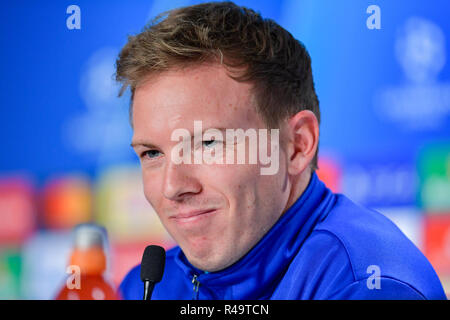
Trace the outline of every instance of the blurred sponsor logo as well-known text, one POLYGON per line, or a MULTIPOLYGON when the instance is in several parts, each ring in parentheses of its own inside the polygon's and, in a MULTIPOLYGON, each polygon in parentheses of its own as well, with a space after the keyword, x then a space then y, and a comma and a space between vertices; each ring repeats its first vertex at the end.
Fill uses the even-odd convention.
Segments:
POLYGON ((341 192, 341 187, 342 171, 337 161, 332 158, 321 154, 318 160, 318 167, 317 174, 319 179, 324 182, 326 186, 334 192, 341 192))
POLYGON ((22 178, 2 178, 0 182, 0 243, 20 243, 33 232, 36 226, 35 217, 36 211, 35 194, 30 182, 22 178))
POLYGON ((23 246, 22 253, 21 299, 53 299, 58 291, 65 283, 67 275, 65 272, 69 259, 72 247, 72 235, 70 231, 58 231, 54 232, 44 231, 40 231, 32 236, 23 246))
POLYGON ((437 214, 445 214, 450 212, 450 143, 439 144, 435 143, 422 149, 418 162, 418 167, 420 182, 419 200, 420 204, 428 213, 437 214))
POLYGON ((424 223, 425 232, 424 243, 424 252, 427 257, 435 269, 440 274, 450 274, 450 211, 445 215, 426 215, 424 223))
POLYGON ((344 171, 343 178, 343 193, 356 202, 371 207, 396 206, 415 205, 416 201, 417 180, 415 166, 413 163, 403 162, 377 163, 362 162, 347 165, 344 171))
POLYGON ((3 248, 5 249, 0 249, 0 300, 7 299, 20 299, 20 282, 21 260, 20 254, 19 250, 15 249, 7 249, 3 248))
POLYGON ((141 172, 139 167, 129 166, 131 167, 117 167, 106 170, 100 175, 97 185, 96 195, 96 215, 97 221, 107 229, 112 241, 121 242, 134 242, 155 240, 161 242, 170 241, 170 237, 166 232, 159 219, 155 211, 144 196, 141 172))
POLYGON ((45 226, 49 228, 56 228, 69 229, 80 223, 91 221, 92 213, 92 193, 89 180, 85 177, 80 175, 68 175, 49 180, 44 187, 42 194, 43 208, 43 221, 45 226))

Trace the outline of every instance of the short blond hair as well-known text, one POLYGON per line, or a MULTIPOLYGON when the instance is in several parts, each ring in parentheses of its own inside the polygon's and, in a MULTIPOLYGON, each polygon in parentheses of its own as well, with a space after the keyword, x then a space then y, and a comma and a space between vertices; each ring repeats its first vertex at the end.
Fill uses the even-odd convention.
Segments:
MULTIPOLYGON (((252 83, 258 110, 268 127, 278 127, 282 121, 303 110, 312 110, 320 124, 320 115, 319 102, 315 91, 312 73, 310 56, 304 46, 287 31, 272 20, 262 18, 260 14, 251 9, 239 6, 231 2, 212 2, 175 9, 161 14, 147 25, 141 33, 129 37, 128 42, 123 48, 116 63, 116 80, 122 83, 121 96, 129 85, 131 92, 130 118, 132 111, 132 103, 136 87, 149 75, 179 67, 183 67, 208 62, 219 62, 228 68, 233 79, 252 83)), ((311 164, 313 171, 317 168, 318 149, 311 164)))

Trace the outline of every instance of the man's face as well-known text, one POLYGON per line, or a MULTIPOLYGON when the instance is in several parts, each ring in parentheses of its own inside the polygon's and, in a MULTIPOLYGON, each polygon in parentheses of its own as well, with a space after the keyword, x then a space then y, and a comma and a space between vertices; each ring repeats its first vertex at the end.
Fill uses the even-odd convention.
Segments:
MULTIPOLYGON (((218 271, 234 263, 249 251, 275 223, 282 213, 288 200, 290 187, 287 176, 285 152, 281 149, 279 156, 279 171, 273 175, 261 175, 259 160, 256 164, 216 164, 189 164, 185 163, 175 164, 172 160, 172 150, 180 141, 172 139, 173 130, 182 128, 187 129, 194 137, 194 121, 201 121, 203 129, 214 128, 221 130, 230 129, 266 129, 265 124, 257 112, 252 98, 250 84, 238 82, 230 78, 223 67, 219 65, 203 65, 179 70, 168 71, 150 78, 135 90, 133 109, 133 122, 134 128, 133 143, 135 150, 141 161, 145 196, 156 211, 164 226, 179 245, 190 262, 199 269, 210 271, 218 271)), ((238 145, 226 145, 225 149, 235 149, 238 145)), ((201 147, 206 148, 210 142, 204 140, 201 147)), ((200 146, 192 145, 192 153, 200 146)))

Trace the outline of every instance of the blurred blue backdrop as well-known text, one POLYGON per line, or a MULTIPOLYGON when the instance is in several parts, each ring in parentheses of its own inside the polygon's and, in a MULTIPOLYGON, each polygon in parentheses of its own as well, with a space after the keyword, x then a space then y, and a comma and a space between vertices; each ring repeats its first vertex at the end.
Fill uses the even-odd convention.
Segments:
MULTIPOLYGON (((391 217, 428 256, 444 281, 450 274, 450 225, 447 220, 434 221, 450 214, 450 21, 450 2, 446 0, 425 1, 411 0, 345 0, 339 1, 295 0, 263 1, 249 0, 235 2, 260 12, 265 17, 273 19, 304 43, 311 56, 314 78, 322 115, 320 138, 321 177, 336 191, 345 193, 356 202, 375 208, 391 217), (380 7, 381 29, 369 29, 367 23, 372 14, 366 10, 371 4, 380 7), (430 236, 427 228, 436 224, 443 228, 439 237, 430 236)), ((113 198, 116 191, 101 189, 111 178, 119 185, 130 176, 126 173, 117 174, 117 169, 138 172, 138 160, 129 145, 132 132, 128 122, 129 94, 117 99, 118 86, 114 81, 114 63, 121 48, 127 41, 127 36, 138 33, 149 19, 168 9, 203 2, 195 1, 132 0, 128 1, 45 1, 19 0, 5 3, 0 13, 0 101, 1 105, 0 130, 1 147, 0 174, 7 191, 11 179, 19 177, 31 186, 31 214, 36 221, 25 236, 0 236, 0 245, 6 253, 0 263, 6 266, 0 278, 11 289, 0 291, 0 298, 51 298, 57 282, 54 277, 46 291, 24 294, 20 288, 21 279, 34 272, 29 248, 37 243, 34 238, 39 232, 39 243, 44 243, 41 231, 67 230, 80 219, 57 226, 48 217, 64 211, 77 215, 68 209, 52 209, 61 195, 45 191, 51 181, 69 176, 84 179, 92 198, 87 204, 89 219, 106 225, 113 241, 119 245, 148 241, 143 230, 141 238, 133 238, 133 230, 145 217, 144 213, 136 215, 128 225, 104 203, 113 198), (81 29, 68 29, 65 22, 71 14, 65 11, 72 3, 80 7, 81 29), (20 269, 10 266, 19 260, 20 269), (98 198, 98 193, 110 195, 98 198)), ((7 212, 11 195, 5 191, 2 202, 0 193, 0 211, 7 212)), ((142 246, 132 245, 116 251, 115 256, 141 250, 142 246)), ((116 284, 124 274, 127 265, 112 271, 116 284)), ((127 209, 141 212, 145 201, 141 198, 127 209)), ((170 242, 157 226, 159 240, 170 242)), ((138 174, 131 183, 140 187, 138 174)), ((81 191, 71 196, 79 200, 81 191)), ((54 249, 53 262, 60 251, 54 249)), ((154 226, 156 220, 146 221, 154 226)), ((138 261, 134 254, 130 261, 138 261)))

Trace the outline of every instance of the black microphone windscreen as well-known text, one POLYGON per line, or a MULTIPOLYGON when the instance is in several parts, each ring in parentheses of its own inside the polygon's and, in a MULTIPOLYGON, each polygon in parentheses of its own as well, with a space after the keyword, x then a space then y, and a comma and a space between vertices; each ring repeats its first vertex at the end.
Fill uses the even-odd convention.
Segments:
POLYGON ((161 281, 163 275, 165 263, 165 250, 161 246, 151 245, 146 247, 142 258, 141 265, 141 281, 151 281, 155 283, 161 281))

